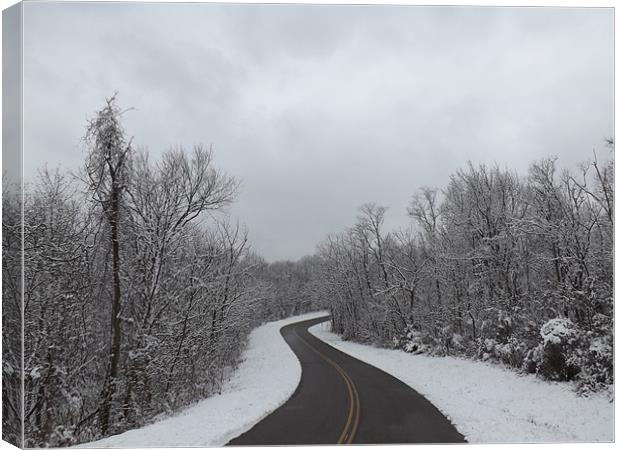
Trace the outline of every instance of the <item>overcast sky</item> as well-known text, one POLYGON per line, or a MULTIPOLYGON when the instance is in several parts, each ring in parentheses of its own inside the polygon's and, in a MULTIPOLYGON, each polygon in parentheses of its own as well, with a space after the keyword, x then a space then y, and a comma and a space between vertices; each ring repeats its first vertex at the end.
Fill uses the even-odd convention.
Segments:
POLYGON ((126 131, 154 155, 176 145, 213 144, 217 166, 241 179, 244 186, 232 213, 248 226, 254 249, 269 260, 294 259, 313 252, 316 244, 328 234, 353 224, 360 204, 371 201, 390 207, 386 225, 391 228, 407 225, 406 208, 414 191, 424 185, 444 187, 450 174, 468 161, 494 163, 525 173, 531 160, 556 154, 566 166, 591 157, 592 147, 603 149, 603 139, 613 134, 613 14, 611 9, 394 7, 379 6, 32 3, 24 4, 24 96, 25 176, 29 179, 44 162, 73 170, 83 158, 81 139, 87 117, 102 106, 104 98, 118 90, 120 106, 136 108, 126 115, 126 131))

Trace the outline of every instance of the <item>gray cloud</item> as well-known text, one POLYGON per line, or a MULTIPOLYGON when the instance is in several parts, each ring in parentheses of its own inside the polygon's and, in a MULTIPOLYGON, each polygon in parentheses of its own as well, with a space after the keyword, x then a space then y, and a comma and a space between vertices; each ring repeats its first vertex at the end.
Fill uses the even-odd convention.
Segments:
POLYGON ((21 56, 21 35, 20 31, 22 18, 20 5, 16 5, 3 11, 2 19, 3 41, 2 47, 3 69, 2 125, 3 129, 2 140, 3 151, 2 152, 3 184, 21 184, 21 139, 22 131, 20 122, 22 117, 21 104, 21 72, 19 63, 21 56))
POLYGON ((173 145, 214 144, 218 166, 242 179, 244 189, 232 212, 248 225, 255 249, 269 259, 296 258, 310 252, 326 234, 352 224, 360 204, 372 200, 391 207, 387 224, 392 227, 407 225, 406 207, 414 190, 423 185, 443 186, 452 172, 469 161, 496 163, 523 172, 532 160, 555 153, 567 166, 587 158, 613 131, 613 13, 611 9, 534 8, 472 8, 367 6, 73 3, 32 3, 25 4, 25 172, 28 177, 46 161, 73 169, 82 159, 80 140, 86 118, 101 105, 104 97, 118 90, 121 104, 136 108, 125 116, 127 131, 156 154, 173 145))

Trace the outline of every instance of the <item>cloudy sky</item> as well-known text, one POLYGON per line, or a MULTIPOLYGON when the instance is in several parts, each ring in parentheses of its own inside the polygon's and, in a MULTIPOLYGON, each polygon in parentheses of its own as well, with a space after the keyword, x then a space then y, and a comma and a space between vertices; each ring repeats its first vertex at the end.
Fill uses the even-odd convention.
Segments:
POLYGON ((472 8, 376 6, 32 3, 24 5, 24 172, 29 179, 44 162, 73 170, 84 156, 80 141, 87 118, 102 105, 104 97, 118 91, 121 106, 136 108, 126 115, 126 129, 136 142, 155 155, 175 145, 213 144, 218 167, 242 179, 242 191, 232 213, 248 226, 254 248, 269 260, 294 259, 314 251, 315 245, 329 233, 354 223, 358 206, 370 200, 390 207, 386 225, 391 228, 407 225, 406 208, 413 193, 421 186, 444 186, 450 174, 469 161, 499 164, 523 173, 533 159, 556 154, 567 167, 590 156, 593 147, 603 150, 603 139, 613 134, 613 14, 611 9, 532 8, 472 8))

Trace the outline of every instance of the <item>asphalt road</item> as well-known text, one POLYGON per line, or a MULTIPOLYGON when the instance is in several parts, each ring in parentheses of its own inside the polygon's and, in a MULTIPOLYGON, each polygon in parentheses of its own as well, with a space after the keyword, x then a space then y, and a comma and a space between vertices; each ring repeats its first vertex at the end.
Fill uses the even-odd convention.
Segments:
POLYGON ((311 335, 306 329, 329 318, 325 317, 292 324, 282 328, 281 334, 300 360, 302 368, 302 376, 298 388, 287 402, 248 431, 231 441, 228 445, 301 445, 324 444, 435 443, 464 443, 465 439, 453 426, 446 417, 421 395, 397 379, 378 369, 343 353, 311 335))

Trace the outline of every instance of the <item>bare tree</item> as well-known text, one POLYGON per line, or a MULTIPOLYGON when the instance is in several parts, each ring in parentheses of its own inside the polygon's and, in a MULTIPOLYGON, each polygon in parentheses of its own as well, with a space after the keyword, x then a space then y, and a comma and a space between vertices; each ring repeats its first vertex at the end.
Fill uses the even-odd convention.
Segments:
POLYGON ((122 334, 120 313, 122 304, 121 291, 120 227, 124 196, 128 186, 128 177, 132 154, 131 141, 126 139, 120 120, 123 112, 116 104, 116 96, 107 99, 105 107, 96 113, 94 118, 89 121, 85 137, 88 148, 85 170, 93 199, 100 207, 109 226, 109 240, 112 257, 112 294, 110 320, 111 334, 108 377, 103 387, 99 414, 102 434, 106 434, 109 427, 111 404, 118 376, 122 334))

